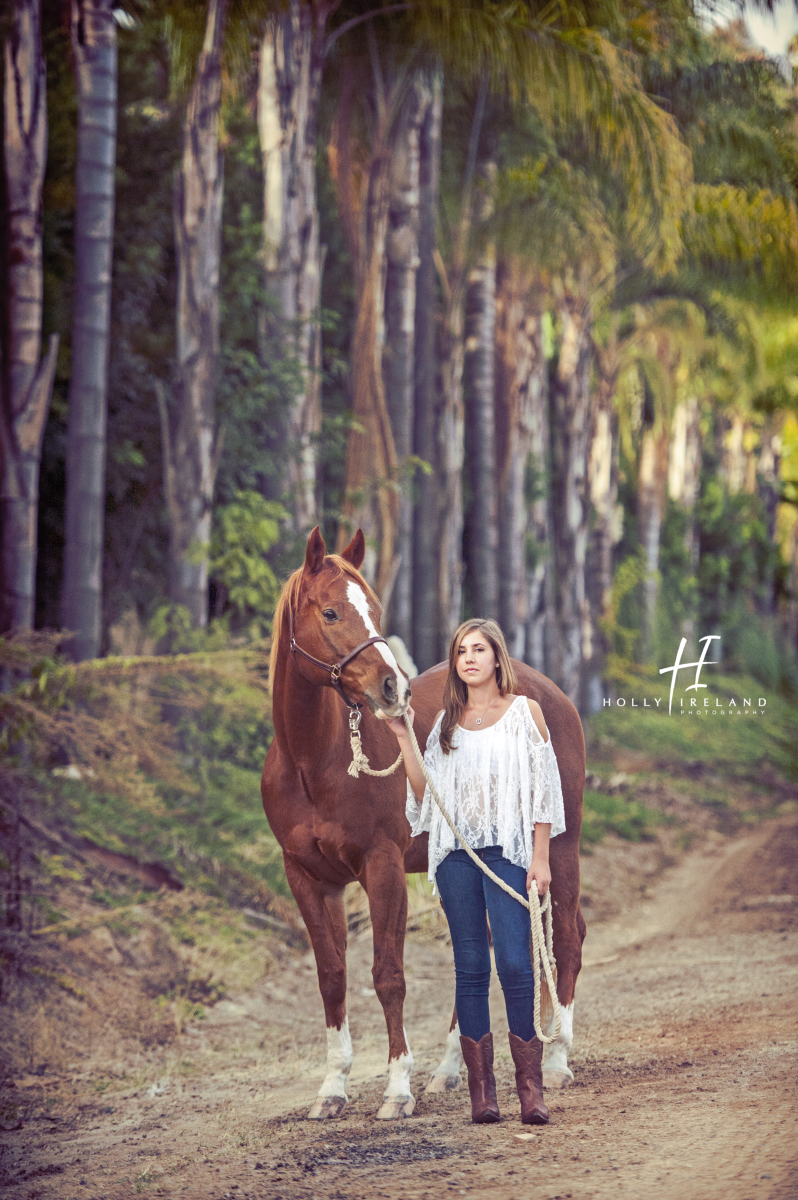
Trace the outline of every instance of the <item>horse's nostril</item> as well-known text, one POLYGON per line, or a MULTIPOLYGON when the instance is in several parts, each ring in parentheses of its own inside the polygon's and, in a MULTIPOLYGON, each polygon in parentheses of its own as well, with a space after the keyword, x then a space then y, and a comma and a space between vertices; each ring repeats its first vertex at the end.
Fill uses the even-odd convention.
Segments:
POLYGON ((395 703, 397 698, 397 691, 395 681, 393 677, 387 676, 383 683, 383 692, 385 699, 391 703, 395 703))

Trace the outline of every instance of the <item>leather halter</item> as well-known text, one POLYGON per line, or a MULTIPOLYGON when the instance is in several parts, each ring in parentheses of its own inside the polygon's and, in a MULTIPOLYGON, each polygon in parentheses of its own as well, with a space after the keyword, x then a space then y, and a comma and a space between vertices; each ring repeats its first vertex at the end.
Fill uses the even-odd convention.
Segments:
POLYGON ((290 649, 292 653, 298 653, 311 663, 330 673, 330 684, 339 694, 350 710, 356 710, 358 714, 358 724, 362 704, 352 701, 347 695, 340 682, 340 676, 344 668, 362 651, 373 644, 381 642, 387 644, 387 640, 381 636, 374 636, 363 641, 341 659, 338 663, 332 664, 323 661, 315 657, 298 645, 294 636, 294 616, 293 611, 289 606, 290 649))

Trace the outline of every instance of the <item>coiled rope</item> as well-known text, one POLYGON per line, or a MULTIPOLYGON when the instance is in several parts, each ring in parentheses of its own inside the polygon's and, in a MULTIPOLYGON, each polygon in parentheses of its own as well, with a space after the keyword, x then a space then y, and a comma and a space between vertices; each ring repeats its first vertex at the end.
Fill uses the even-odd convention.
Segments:
MULTIPOLYGON (((534 1002, 533 1013, 535 1033, 542 1043, 549 1044, 557 1041, 561 1030, 561 1010, 556 990, 556 964, 553 947, 552 905, 550 891, 545 895, 542 902, 534 903, 517 892, 490 869, 468 844, 455 825, 440 797, 426 765, 408 715, 403 717, 413 751, 434 800, 451 830, 469 856, 492 881, 529 911, 531 928, 531 953, 534 976, 534 1002), (545 975, 554 1016, 554 1033, 550 1036, 544 1035, 541 1026, 541 967, 545 975), (545 932, 543 920, 544 915, 546 919, 545 932)), ((363 751, 359 729, 361 713, 351 709, 349 719, 353 760, 348 769, 348 774, 356 779, 360 772, 376 777, 385 777, 395 772, 402 761, 402 753, 391 766, 383 770, 372 770, 363 751)))

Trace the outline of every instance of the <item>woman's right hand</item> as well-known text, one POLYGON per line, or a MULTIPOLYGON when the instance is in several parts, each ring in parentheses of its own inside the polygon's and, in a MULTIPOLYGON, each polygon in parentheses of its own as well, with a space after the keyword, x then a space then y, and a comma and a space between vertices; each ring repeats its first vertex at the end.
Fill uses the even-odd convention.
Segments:
MULTIPOLYGON (((406 735, 406 726, 402 717, 398 717, 386 720, 387 725, 393 732, 400 739, 402 735, 406 735)), ((413 725, 415 716, 412 706, 408 706, 407 713, 411 726, 413 725)))

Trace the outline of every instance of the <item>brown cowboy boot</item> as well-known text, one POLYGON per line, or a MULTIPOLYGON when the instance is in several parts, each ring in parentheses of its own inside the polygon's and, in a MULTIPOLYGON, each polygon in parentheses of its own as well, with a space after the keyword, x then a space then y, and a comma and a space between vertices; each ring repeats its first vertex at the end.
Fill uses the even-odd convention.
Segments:
POLYGON ((472 1107, 472 1123, 495 1123, 500 1120, 493 1069, 493 1046, 492 1033, 488 1032, 478 1042, 462 1035, 460 1037, 461 1048, 468 1072, 468 1082, 472 1107))
POLYGON ((535 1036, 527 1042, 510 1032, 509 1037, 510 1048, 516 1070, 516 1085, 521 1104, 521 1119, 523 1124, 541 1125, 549 1123, 549 1113, 543 1098, 542 1063, 542 1042, 535 1036))

